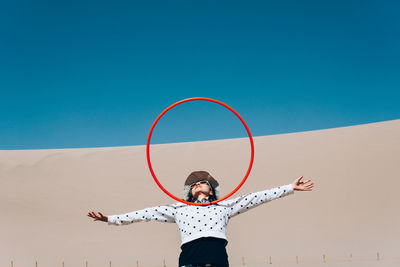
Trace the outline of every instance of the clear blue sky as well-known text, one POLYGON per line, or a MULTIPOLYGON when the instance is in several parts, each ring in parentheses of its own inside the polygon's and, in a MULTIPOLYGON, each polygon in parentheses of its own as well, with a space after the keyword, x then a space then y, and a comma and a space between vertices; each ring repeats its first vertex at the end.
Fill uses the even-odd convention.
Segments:
MULTIPOLYGON (((0 13, 0 149, 34 149, 145 145, 150 127, 154 120, 165 108, 181 99, 198 96, 214 98, 230 105, 245 119, 254 136, 297 132, 354 125, 396 119, 400 119, 400 36, 399 1, 393 1, 157 1, 14 1, 3 1, 0 13)), ((192 102, 180 106, 167 113, 155 130, 153 143, 164 143, 245 137, 247 133, 233 114, 214 103, 192 102)))

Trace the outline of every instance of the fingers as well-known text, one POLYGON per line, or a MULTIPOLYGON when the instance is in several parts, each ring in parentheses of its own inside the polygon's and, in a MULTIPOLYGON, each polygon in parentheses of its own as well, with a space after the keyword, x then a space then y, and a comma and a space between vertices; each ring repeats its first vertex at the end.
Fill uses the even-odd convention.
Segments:
POLYGON ((313 187, 314 183, 309 184, 304 186, 302 186, 304 191, 311 191, 313 187))
POLYGON ((305 181, 301 181, 301 179, 305 176, 301 176, 297 178, 293 184, 295 186, 295 190, 306 191, 311 191, 313 187, 314 183, 310 180, 312 179, 308 179, 305 181))
POLYGON ((297 178, 294 182, 295 185, 299 185, 303 183, 299 181, 304 177, 302 176, 301 176, 297 178))
POLYGON ((311 191, 314 185, 314 183, 310 181, 312 180, 307 180, 306 182, 302 182, 298 183, 301 185, 298 185, 296 190, 305 191, 311 191))
MULTIPOLYGON (((309 179, 305 181, 301 181, 301 183, 299 179, 298 182, 298 184, 302 185, 303 186, 304 186, 310 182, 312 181, 309 179)), ((302 175, 300 178, 303 177, 302 175)))
POLYGON ((90 212, 86 215, 88 216, 95 219, 95 221, 102 218, 103 217, 105 217, 99 212, 98 212, 101 216, 96 215, 94 211, 90 212))

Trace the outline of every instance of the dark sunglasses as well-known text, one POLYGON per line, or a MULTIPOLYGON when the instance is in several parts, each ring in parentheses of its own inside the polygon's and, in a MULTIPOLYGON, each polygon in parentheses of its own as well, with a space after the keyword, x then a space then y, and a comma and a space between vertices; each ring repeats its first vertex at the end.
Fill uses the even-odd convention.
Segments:
POLYGON ((198 181, 198 182, 191 184, 190 186, 191 190, 196 184, 207 184, 211 187, 208 181, 198 181))

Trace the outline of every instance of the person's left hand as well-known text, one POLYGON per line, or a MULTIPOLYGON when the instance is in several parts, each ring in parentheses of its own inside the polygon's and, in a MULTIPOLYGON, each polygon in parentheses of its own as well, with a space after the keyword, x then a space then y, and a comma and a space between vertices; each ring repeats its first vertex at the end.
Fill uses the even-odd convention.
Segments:
POLYGON ((298 178, 292 183, 293 187, 294 190, 303 191, 311 191, 313 187, 314 183, 310 180, 303 182, 300 180, 304 177, 302 176, 298 178))

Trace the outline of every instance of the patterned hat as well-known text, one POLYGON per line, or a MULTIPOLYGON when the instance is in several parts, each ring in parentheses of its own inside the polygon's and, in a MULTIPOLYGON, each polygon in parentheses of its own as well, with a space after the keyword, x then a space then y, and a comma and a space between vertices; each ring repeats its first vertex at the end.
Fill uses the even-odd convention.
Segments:
POLYGON ((184 190, 183 194, 184 198, 185 201, 189 201, 189 194, 191 190, 190 185, 199 181, 203 181, 204 180, 208 181, 211 186, 214 190, 216 199, 219 199, 219 184, 208 172, 204 171, 195 171, 190 174, 187 178, 184 185, 184 190))

